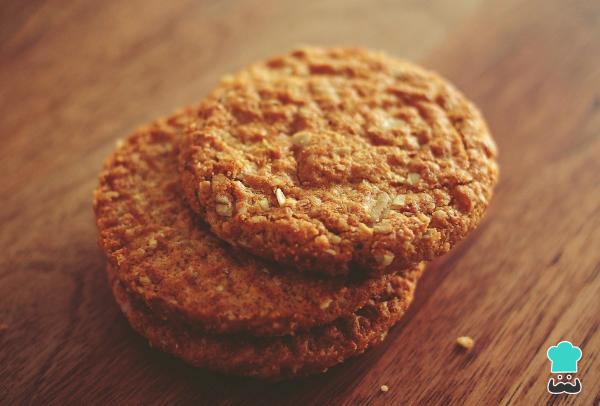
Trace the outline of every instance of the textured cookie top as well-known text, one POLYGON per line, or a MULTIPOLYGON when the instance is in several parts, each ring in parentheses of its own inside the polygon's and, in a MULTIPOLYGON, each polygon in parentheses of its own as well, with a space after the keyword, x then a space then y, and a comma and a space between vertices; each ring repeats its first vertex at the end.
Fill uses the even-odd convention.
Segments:
POLYGON ((324 325, 317 326, 291 336, 267 337, 250 337, 241 334, 227 335, 212 335, 190 329, 187 325, 160 318, 126 290, 115 276, 119 272, 108 266, 108 272, 116 300, 133 327, 148 339, 152 345, 176 356, 193 365, 226 373, 267 378, 273 380, 322 372, 352 356, 362 353, 370 346, 384 340, 390 327, 402 317, 412 300, 417 280, 423 269, 422 265, 407 272, 393 291, 374 296, 365 306, 324 325))
POLYGON ((295 265, 300 269, 342 274, 353 268, 379 272, 406 266, 446 252, 477 225, 487 205, 498 176, 495 145, 479 112, 465 97, 440 77, 415 65, 380 54, 358 49, 325 49, 311 48, 298 50, 249 67, 235 75, 226 77, 200 106, 200 118, 187 137, 181 157, 182 183, 191 206, 204 217, 219 237, 268 259, 295 265))
POLYGON ((192 322, 204 330, 227 332, 246 330, 256 334, 284 334, 331 321, 362 306, 374 295, 393 290, 401 281, 400 276, 390 275, 373 279, 351 280, 344 278, 325 280, 268 264, 235 249, 213 236, 186 205, 181 192, 177 170, 178 142, 187 123, 195 117, 196 111, 191 109, 140 130, 124 141, 107 163, 101 175, 94 201, 100 243, 112 264, 118 269, 118 277, 127 289, 141 298, 161 317, 192 322))

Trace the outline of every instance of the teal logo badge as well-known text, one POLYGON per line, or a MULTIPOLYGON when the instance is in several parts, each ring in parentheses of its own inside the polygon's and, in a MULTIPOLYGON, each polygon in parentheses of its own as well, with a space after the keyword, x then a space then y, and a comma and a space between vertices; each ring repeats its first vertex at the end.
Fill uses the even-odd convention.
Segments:
POLYGON ((576 394, 581 392, 582 386, 580 379, 576 375, 578 368, 578 362, 582 357, 582 350, 568 341, 562 341, 555 346, 551 346, 547 351, 547 357, 551 363, 551 369, 552 377, 549 379, 547 387, 549 393, 554 394, 576 394))

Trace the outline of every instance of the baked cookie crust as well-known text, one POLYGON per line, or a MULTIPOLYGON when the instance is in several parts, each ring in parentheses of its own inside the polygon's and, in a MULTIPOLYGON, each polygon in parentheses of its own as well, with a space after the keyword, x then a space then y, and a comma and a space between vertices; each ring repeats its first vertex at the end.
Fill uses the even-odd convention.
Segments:
POLYGON ((394 291, 373 297, 367 304, 353 313, 343 316, 332 322, 294 335, 271 337, 254 337, 242 334, 232 335, 212 335, 192 329, 183 323, 157 317, 143 302, 125 289, 113 267, 108 265, 108 273, 115 298, 122 311, 134 329, 147 338, 151 345, 175 356, 194 366, 206 368, 223 373, 264 378, 275 380, 323 372, 351 357, 362 353, 370 347, 383 341, 389 329, 402 317, 412 300, 417 280, 424 267, 420 266, 407 273, 394 291))
POLYGON ((198 120, 188 133, 182 148, 180 171, 184 191, 192 208, 204 218, 218 237, 267 259, 330 275, 346 274, 350 271, 380 273, 396 270, 445 253, 477 226, 487 206, 498 177, 496 146, 480 113, 459 91, 439 76, 416 65, 363 49, 305 48, 255 64, 234 75, 225 77, 200 106, 198 120))
POLYGON ((257 335, 284 335, 330 322, 363 306, 374 296, 396 289, 402 278, 394 274, 371 278, 336 278, 324 280, 263 261, 229 246, 211 234, 187 206, 182 195, 177 168, 178 146, 185 128, 197 118, 197 109, 190 108, 139 130, 123 141, 105 165, 94 198, 94 206, 99 234, 99 243, 117 272, 117 278, 126 289, 148 305, 159 318, 177 319, 198 326, 204 331, 227 333, 242 331, 257 335))

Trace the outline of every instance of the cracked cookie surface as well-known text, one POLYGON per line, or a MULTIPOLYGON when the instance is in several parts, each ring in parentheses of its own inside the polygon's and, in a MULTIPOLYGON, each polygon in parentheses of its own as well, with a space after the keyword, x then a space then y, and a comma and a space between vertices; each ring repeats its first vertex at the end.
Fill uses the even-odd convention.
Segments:
POLYGON ((159 120, 147 127, 140 129, 123 141, 105 165, 94 198, 94 207, 100 243, 123 286, 151 308, 157 316, 194 324, 204 331, 219 333, 245 332, 256 335, 288 334, 330 322, 363 306, 374 296, 396 289, 402 281, 401 275, 391 274, 374 278, 333 278, 325 280, 263 261, 236 249, 216 238, 188 207, 182 195, 177 168, 178 146, 185 128, 196 118, 197 109, 190 108, 164 120, 159 120))
POLYGON ((424 266, 418 267, 407 273, 393 291, 375 296, 364 306, 329 323, 292 335, 272 337, 250 337, 242 334, 226 335, 215 335, 191 329, 185 324, 156 316, 146 305, 125 289, 117 276, 119 272, 109 265, 108 272, 114 296, 122 311, 134 329, 147 338, 150 344, 193 365, 225 373, 264 378, 275 380, 322 372, 346 359, 359 354, 384 340, 388 331, 403 315, 412 301, 415 287, 424 266))
POLYGON ((201 104, 197 121, 189 130, 182 147, 180 169, 183 188, 191 207, 205 219, 215 234, 226 241, 267 259, 326 274, 345 274, 351 270, 380 273, 408 266, 444 253, 476 227, 486 209, 498 176, 495 145, 480 113, 458 90, 437 75, 412 64, 367 50, 306 48, 253 65, 234 75, 225 77, 201 104))

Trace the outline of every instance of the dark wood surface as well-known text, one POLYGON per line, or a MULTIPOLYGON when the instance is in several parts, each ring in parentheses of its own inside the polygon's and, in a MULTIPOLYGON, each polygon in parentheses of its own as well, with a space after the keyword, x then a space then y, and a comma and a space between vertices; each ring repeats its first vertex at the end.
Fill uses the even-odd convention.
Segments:
POLYGON ((596 1, 498 0, 424 1, 205 1, 10 1, 0 2, 0 346, 0 404, 419 404, 600 404, 600 4, 596 1), (303 43, 369 46, 420 62, 450 78, 481 107, 499 144, 502 178, 485 221, 471 237, 446 256, 434 262, 420 284, 415 303, 383 345, 322 375, 275 384, 221 376, 195 369, 149 348, 129 327, 113 301, 104 272, 105 261, 97 245, 90 198, 102 163, 114 147, 114 141, 139 125, 199 99, 224 75, 252 61, 303 43), (583 349, 579 373, 584 389, 579 395, 553 397, 545 391, 550 368, 545 349, 566 338, 583 349), (461 335, 473 336, 477 342, 471 352, 458 351, 454 340, 461 335), (389 385, 388 393, 378 391, 381 384, 389 385))

